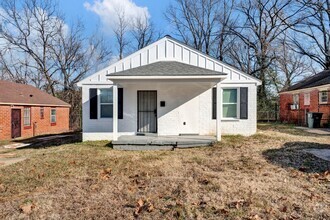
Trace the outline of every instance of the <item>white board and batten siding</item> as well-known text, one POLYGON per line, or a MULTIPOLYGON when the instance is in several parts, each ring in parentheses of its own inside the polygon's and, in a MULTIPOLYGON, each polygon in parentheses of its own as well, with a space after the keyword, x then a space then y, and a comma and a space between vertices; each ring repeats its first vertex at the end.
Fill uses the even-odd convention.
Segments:
POLYGON ((78 85, 97 84, 107 82, 106 75, 109 74, 126 70, 142 66, 161 61, 176 61, 191 65, 216 71, 227 74, 227 78, 222 83, 257 83, 259 86, 261 82, 245 73, 202 53, 170 37, 165 37, 160 40, 142 49, 119 61, 79 82, 78 85))

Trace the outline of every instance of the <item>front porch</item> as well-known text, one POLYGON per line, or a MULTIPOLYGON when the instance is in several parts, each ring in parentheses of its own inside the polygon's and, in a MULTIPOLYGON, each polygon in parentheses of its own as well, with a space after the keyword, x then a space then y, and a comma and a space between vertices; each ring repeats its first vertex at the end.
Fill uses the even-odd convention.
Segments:
POLYGON ((175 148, 189 148, 193 147, 212 146, 216 141, 216 137, 212 136, 189 135, 185 136, 168 136, 146 135, 125 135, 119 137, 117 141, 112 141, 113 148, 117 150, 172 150, 175 148))

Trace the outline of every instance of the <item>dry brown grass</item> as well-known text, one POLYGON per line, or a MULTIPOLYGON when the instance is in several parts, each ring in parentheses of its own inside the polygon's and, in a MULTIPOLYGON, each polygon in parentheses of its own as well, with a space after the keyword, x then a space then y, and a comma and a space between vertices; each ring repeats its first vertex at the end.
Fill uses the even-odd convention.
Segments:
POLYGON ((19 155, 29 157, 25 161, 9 166, 0 168, 0 219, 34 218, 69 219, 99 219, 211 219, 225 218, 230 219, 330 219, 330 176, 325 173, 330 167, 330 163, 302 152, 300 149, 314 147, 329 148, 330 137, 306 135, 289 126, 285 126, 286 132, 281 132, 276 126, 262 125, 258 134, 252 137, 226 136, 222 142, 211 148, 201 148, 167 151, 145 152, 124 152, 110 149, 105 142, 76 143, 41 149, 26 149, 14 151, 19 155))

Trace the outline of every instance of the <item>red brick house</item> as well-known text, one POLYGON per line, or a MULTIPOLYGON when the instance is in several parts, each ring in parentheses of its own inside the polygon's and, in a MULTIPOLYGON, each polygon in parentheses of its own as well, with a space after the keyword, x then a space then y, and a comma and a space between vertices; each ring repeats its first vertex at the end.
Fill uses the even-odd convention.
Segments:
POLYGON ((70 106, 69 104, 42 91, 32 86, 5 81, 0 80, 0 140, 7 140, 20 137, 26 138, 39 135, 48 134, 60 133, 69 131, 69 116, 70 106))
POLYGON ((283 122, 287 122, 302 125, 306 125, 306 112, 319 112, 323 113, 321 121, 321 126, 328 127, 330 123, 330 70, 324 71, 317 74, 299 82, 296 84, 280 92, 280 120, 283 122))

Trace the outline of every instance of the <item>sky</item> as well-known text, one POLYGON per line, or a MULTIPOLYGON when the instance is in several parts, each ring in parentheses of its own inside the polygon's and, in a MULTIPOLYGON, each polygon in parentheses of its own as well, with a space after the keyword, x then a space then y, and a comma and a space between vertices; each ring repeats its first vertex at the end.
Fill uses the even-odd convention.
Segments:
POLYGON ((156 28, 161 30, 165 34, 163 35, 170 34, 170 29, 169 25, 164 16, 164 12, 171 1, 172 0, 58 0, 60 10, 65 14, 66 20, 68 22, 74 21, 78 18, 84 23, 86 28, 87 34, 91 34, 95 32, 96 29, 101 30, 105 36, 111 36, 112 32, 112 28, 114 24, 113 19, 113 12, 120 7, 124 7, 126 12, 129 16, 133 16, 137 14, 141 14, 146 13, 151 21, 155 24, 156 28))

